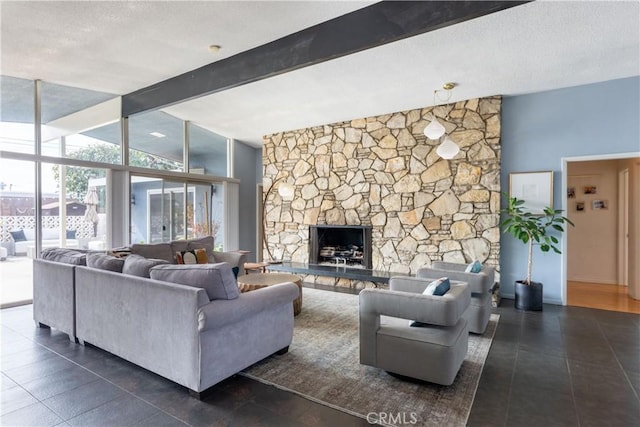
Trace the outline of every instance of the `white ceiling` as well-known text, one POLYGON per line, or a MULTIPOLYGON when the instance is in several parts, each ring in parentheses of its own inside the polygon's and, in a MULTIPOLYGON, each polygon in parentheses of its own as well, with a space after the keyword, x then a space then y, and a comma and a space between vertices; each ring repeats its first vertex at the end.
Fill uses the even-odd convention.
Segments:
MULTIPOLYGON (((576 2, 558 1, 536 1, 477 19, 169 107, 163 111, 203 126, 217 133, 259 146, 264 134, 433 105, 432 91, 451 80, 459 85, 453 92, 452 101, 492 95, 517 95, 640 75, 640 4, 635 1, 576 2)), ((371 2, 149 2, 2 2, 2 74, 119 94, 124 94, 281 37, 365 6, 371 2), (207 47, 215 43, 224 47, 216 56, 208 52, 207 47)))

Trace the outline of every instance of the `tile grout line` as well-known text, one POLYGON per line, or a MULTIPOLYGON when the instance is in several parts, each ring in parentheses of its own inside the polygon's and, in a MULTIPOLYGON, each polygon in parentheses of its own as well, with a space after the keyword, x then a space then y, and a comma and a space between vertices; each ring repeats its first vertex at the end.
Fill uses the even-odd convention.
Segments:
MULTIPOLYGON (((192 425, 176 417, 142 398, 137 396, 133 393, 123 388, 97 373, 59 353, 51 348, 25 335, 21 332, 5 325, 2 325, 10 329, 24 338, 31 341, 39 346, 40 346, 62 358, 91 373, 100 379, 101 379, 114 386, 122 391, 147 404, 184 424, 193 427, 192 425)), ((55 414, 59 416, 56 412, 39 399, 34 396, 19 383, 11 378, 4 371, 3 373, 20 387, 36 399, 40 403, 41 403, 55 414)), ((85 413, 103 406, 117 398, 114 398, 96 407, 77 415, 71 419, 75 418, 85 413)), ((71 391, 83 386, 81 385, 66 391, 71 391)), ((71 420, 63 419, 63 423, 71 420)), ((143 369, 137 365, 133 364, 138 368, 143 369)), ((127 359, 118 358, 125 361, 127 359)), ((79 345, 77 342, 75 345, 79 345)), ((53 397, 58 395, 50 396, 53 397)), ((64 418, 60 416, 61 419, 64 418)), ((145 420, 140 420, 141 422, 145 420)), ((105 350, 99 349, 103 351, 105 350)), ((147 417, 146 419, 151 417, 147 417)))

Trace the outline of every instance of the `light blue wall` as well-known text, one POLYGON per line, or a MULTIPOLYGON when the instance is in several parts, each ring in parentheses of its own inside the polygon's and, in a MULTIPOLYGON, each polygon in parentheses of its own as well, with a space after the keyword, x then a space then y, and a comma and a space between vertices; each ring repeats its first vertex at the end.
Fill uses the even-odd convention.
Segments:
POLYGON ((256 163, 261 160, 262 154, 262 150, 235 140, 234 153, 234 178, 240 179, 239 194, 239 248, 243 250, 247 250, 252 252, 248 255, 248 261, 255 261, 256 257, 256 242, 257 238, 256 215, 257 210, 256 199, 256 188, 258 183, 262 181, 262 173, 257 174, 256 163))
MULTIPOLYGON (((634 77, 601 83, 514 97, 504 97, 502 107, 502 155, 501 178, 503 191, 508 191, 509 173, 552 170, 554 174, 554 205, 557 209, 562 207, 561 180, 562 157, 567 157, 636 152, 640 151, 640 78, 634 77)), ((513 298, 513 282, 524 278, 527 264, 526 245, 503 233, 501 240, 501 295, 513 298)), ((562 288, 561 281, 561 255, 543 254, 537 251, 533 263, 533 280, 544 283, 544 300, 548 303, 560 304, 562 288)))

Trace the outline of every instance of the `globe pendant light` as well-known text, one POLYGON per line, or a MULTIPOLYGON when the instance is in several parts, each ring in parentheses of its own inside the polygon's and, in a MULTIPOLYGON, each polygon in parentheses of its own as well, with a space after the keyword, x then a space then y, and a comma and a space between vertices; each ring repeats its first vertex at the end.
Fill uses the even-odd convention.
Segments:
POLYGON ((460 150, 457 144, 451 140, 449 136, 446 136, 443 142, 440 144, 436 150, 437 154, 444 159, 451 159, 457 155, 460 150))
POLYGON ((428 139, 436 140, 443 136, 446 130, 444 126, 438 121, 434 115, 433 119, 424 129, 424 134, 428 139))

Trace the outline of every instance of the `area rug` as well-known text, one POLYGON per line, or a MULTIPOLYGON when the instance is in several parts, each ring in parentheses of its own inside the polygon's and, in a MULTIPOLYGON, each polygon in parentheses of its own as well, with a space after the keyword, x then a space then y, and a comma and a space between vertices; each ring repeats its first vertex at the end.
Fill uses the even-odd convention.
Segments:
POLYGON ((464 426, 468 418, 485 360, 489 351, 499 316, 493 313, 484 335, 470 335, 468 353, 453 385, 446 387, 428 383, 397 378, 377 368, 361 365, 359 359, 358 295, 304 288, 302 313, 296 317, 293 341, 288 353, 281 356, 273 356, 245 370, 242 375, 300 395, 311 400, 382 425, 464 426))

